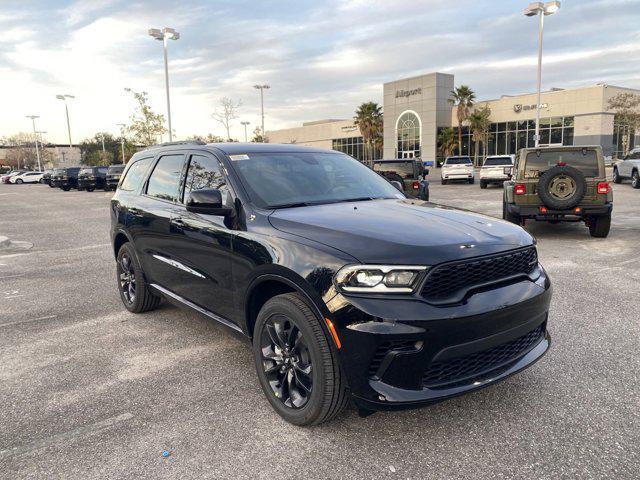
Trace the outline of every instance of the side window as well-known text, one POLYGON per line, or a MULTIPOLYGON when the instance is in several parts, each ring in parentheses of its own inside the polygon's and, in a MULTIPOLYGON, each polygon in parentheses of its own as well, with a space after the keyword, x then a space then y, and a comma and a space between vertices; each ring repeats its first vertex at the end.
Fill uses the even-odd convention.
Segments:
POLYGON ((192 191, 207 188, 214 188, 227 190, 222 188, 226 183, 219 163, 217 159, 211 157, 200 155, 192 155, 186 177, 183 200, 187 200, 188 194, 192 191))
POLYGON ((176 155, 167 155, 160 157, 149 179, 146 193, 150 196, 164 200, 177 201, 178 188, 184 162, 184 155, 178 154, 176 155))
POLYGON ((146 172, 153 158, 152 157, 148 157, 136 161, 136 162, 129 167, 125 177, 121 183, 119 189, 126 191, 134 191, 138 189, 144 178, 146 172))
POLYGON ((98 167, 98 172, 101 173, 106 174, 106 173, 108 169, 108 167, 98 167))

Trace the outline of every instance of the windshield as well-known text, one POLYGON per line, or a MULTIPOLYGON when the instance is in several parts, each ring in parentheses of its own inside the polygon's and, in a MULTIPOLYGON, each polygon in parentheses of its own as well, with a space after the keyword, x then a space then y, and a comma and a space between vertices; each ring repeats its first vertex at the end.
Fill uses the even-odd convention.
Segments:
POLYGON ((239 175, 253 202, 262 208, 272 208, 310 204, 331 203, 358 199, 395 198, 406 198, 396 188, 383 178, 359 162, 344 154, 330 153, 300 152, 296 153, 253 153, 246 155, 231 155, 232 165, 239 175))
POLYGON ((445 162, 446 166, 447 165, 472 164, 470 157, 453 157, 451 158, 447 158, 445 162))
POLYGON ((511 157, 488 157, 485 161, 484 166, 495 166, 512 165, 512 162, 511 157))
POLYGON ((110 166, 108 169, 108 173, 111 174, 118 173, 122 173, 124 169, 124 165, 118 165, 116 166, 110 166))
POLYGON ((527 153, 526 157, 525 172, 525 177, 530 178, 538 178, 540 173, 560 163, 564 163, 581 171, 585 176, 592 177, 598 176, 599 172, 597 154, 595 150, 576 150, 558 151, 556 150, 546 151, 543 149, 527 153))
POLYGON ((378 162, 374 163, 374 171, 382 173, 395 173, 399 175, 404 178, 413 178, 415 174, 414 173, 414 162, 412 159, 411 161, 383 162, 378 162))

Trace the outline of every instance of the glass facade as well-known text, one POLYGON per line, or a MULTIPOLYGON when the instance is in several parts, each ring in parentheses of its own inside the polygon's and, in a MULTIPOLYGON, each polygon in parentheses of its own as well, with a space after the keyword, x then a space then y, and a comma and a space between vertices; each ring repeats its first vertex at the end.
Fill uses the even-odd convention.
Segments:
MULTIPOLYGON (((364 141, 362 135, 357 137, 350 137, 346 138, 332 139, 332 149, 347 154, 360 161, 365 162, 364 148, 364 141)), ((377 160, 382 158, 381 149, 373 147, 373 160, 377 160)))
POLYGON ((398 158, 420 158, 420 137, 421 133, 420 128, 420 122, 417 116, 412 112, 404 112, 398 119, 396 131, 397 139, 397 148, 398 158))
MULTIPOLYGON (((483 142, 480 142, 478 156, 483 157, 487 155, 505 155, 516 154, 520 148, 534 147, 535 120, 522 120, 518 121, 492 123, 489 130, 486 153, 484 151, 483 142)), ((540 146, 559 145, 574 145, 574 116, 566 117, 549 117, 540 119, 540 146)), ((475 156, 475 147, 469 126, 462 126, 462 152, 458 152, 457 141, 454 155, 464 155, 475 156)), ((454 126, 456 140, 458 128, 454 126)), ((438 155, 440 155, 440 145, 438 145, 438 155)))
POLYGON ((612 154, 614 159, 623 159, 625 152, 624 142, 628 143, 626 150, 626 153, 635 147, 635 133, 634 128, 620 122, 619 118, 614 116, 613 146, 613 152, 612 154))

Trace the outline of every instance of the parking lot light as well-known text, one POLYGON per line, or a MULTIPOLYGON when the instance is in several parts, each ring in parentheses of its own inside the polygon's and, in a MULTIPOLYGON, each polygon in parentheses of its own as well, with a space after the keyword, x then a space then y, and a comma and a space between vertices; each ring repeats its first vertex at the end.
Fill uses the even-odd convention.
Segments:
POLYGON ((266 137, 264 119, 264 90, 269 88, 271 87, 267 84, 264 84, 260 85, 254 85, 254 88, 260 90, 261 100, 261 120, 262 136, 262 140, 264 144, 266 137))
POLYGON ((118 123, 117 126, 119 126, 121 131, 121 143, 122 159, 122 163, 125 164, 126 163, 125 158, 125 144, 124 129, 126 128, 126 124, 122 123, 118 123))
POLYGON ((167 113, 168 125, 169 141, 172 142, 172 126, 171 121, 170 98, 169 91, 168 56, 167 49, 168 51, 168 44, 167 40, 177 40, 180 38, 180 34, 175 29, 168 27, 164 27, 162 30, 153 28, 148 30, 148 34, 155 39, 163 42, 164 67, 165 69, 165 82, 167 106, 167 113))
POLYGON ((72 99, 76 98, 72 95, 66 94, 59 94, 61 95, 56 95, 56 98, 60 100, 64 101, 65 106, 66 118, 67 127, 69 140, 69 146, 72 147, 72 143, 70 127, 69 113, 68 110, 67 99, 72 99))
POLYGON ((30 118, 32 121, 32 126, 33 128, 35 145, 39 171, 42 171, 41 165, 40 156, 38 145, 38 141, 36 128, 35 123, 35 119, 39 118, 39 116, 37 115, 29 115, 25 118, 30 118))
POLYGON ((537 77, 537 94, 536 113, 535 136, 534 135, 536 149, 539 145, 540 137, 539 127, 540 123, 541 86, 542 47, 542 43, 544 23, 544 17, 555 13, 560 9, 561 2, 557 0, 553 0, 545 3, 541 2, 532 2, 524 11, 525 16, 531 17, 538 15, 539 17, 538 42, 538 54, 537 77))

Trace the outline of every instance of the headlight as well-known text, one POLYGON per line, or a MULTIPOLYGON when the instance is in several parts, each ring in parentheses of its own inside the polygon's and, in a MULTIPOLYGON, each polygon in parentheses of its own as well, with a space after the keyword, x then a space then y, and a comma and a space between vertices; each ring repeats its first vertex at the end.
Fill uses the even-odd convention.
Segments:
POLYGON ((335 281, 338 288, 346 292, 394 293, 410 293, 414 291, 420 273, 426 270, 427 266, 407 266, 385 265, 349 265, 341 269, 335 276, 335 281))

